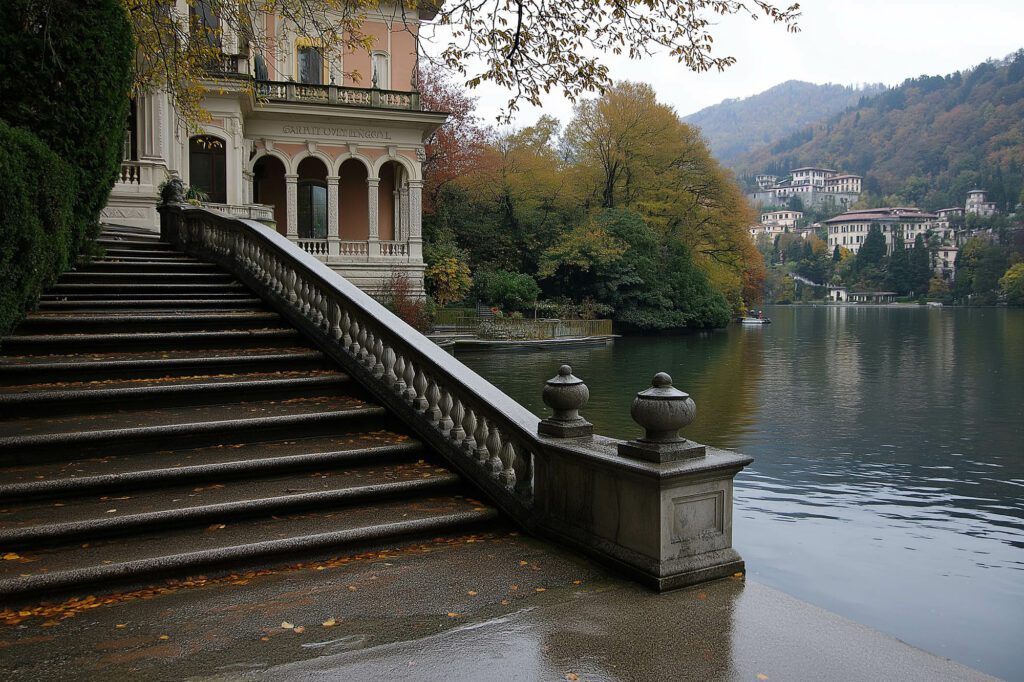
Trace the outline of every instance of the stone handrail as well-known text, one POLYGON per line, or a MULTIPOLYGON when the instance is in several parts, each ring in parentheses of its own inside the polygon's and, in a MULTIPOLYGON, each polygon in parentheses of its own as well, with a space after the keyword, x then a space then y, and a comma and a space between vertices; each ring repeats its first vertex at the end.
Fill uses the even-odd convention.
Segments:
POLYGON ((190 254, 222 265, 299 329, 462 475, 474 483, 490 501, 524 528, 576 547, 658 589, 668 589, 742 572, 744 562, 731 547, 732 478, 751 458, 695 444, 677 436, 676 430, 692 421, 695 409, 692 399, 672 387, 669 375, 659 373, 652 388, 637 394, 633 415, 646 432, 645 438, 624 442, 593 435, 593 428, 578 413, 590 393, 566 366, 544 388, 544 398, 555 416, 542 420, 443 350, 302 248, 260 223, 176 202, 160 206, 162 236, 190 254))

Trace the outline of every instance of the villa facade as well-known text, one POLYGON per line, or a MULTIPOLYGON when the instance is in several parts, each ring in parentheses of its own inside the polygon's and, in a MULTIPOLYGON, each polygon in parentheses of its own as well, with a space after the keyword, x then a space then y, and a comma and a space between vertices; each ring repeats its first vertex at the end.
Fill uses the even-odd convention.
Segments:
POLYGON ((903 236, 905 248, 912 247, 917 234, 927 235, 938 215, 909 207, 894 207, 890 208, 879 208, 850 211, 825 221, 827 228, 828 245, 831 250, 838 246, 857 253, 872 228, 877 226, 885 238, 887 254, 892 252, 895 237, 899 235, 903 236))
POLYGON ((863 176, 843 173, 833 169, 820 167, 802 167, 791 170, 786 178, 780 179, 773 175, 763 174, 754 177, 758 190, 748 196, 753 204, 763 206, 784 205, 793 197, 799 198, 805 208, 832 206, 841 209, 853 205, 861 196, 863 176))
MULTIPOLYGON (((198 132, 186 130, 166 93, 154 93, 135 100, 128 123, 121 174, 102 217, 109 223, 156 228, 159 185, 173 175, 203 194, 205 204, 237 216, 265 222, 365 290, 376 291, 396 272, 407 276, 417 294, 422 292, 423 273, 421 215, 425 140, 446 120, 446 114, 422 110, 416 81, 418 26, 433 18, 435 11, 383 4, 365 15, 362 31, 373 38, 372 50, 325 55, 291 23, 273 14, 260 14, 253 23, 264 35, 262 50, 224 28, 221 40, 222 61, 209 69, 203 108, 210 114, 198 132)), ((178 12, 196 12, 196 4, 176 0, 178 12)))

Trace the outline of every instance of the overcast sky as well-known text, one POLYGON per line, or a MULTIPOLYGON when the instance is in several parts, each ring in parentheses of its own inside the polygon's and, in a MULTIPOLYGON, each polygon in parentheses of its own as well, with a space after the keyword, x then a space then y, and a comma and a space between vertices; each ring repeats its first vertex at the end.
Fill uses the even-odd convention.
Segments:
MULTIPOLYGON (((675 107, 682 116, 727 99, 751 96, 787 80, 847 84, 874 82, 896 84, 908 77, 944 74, 969 67, 990 58, 1000 58, 1024 46, 1024 0, 807 0, 802 3, 801 33, 787 33, 783 26, 736 16, 722 19, 714 33, 716 53, 737 57, 737 63, 722 73, 693 74, 666 56, 634 63, 624 58, 606 58, 613 78, 648 82, 655 88, 660 100, 675 107)), ((484 119, 492 123, 508 97, 496 88, 483 86, 475 90, 484 119)), ((545 97, 543 111, 567 121, 572 105, 559 94, 545 97)), ((514 117, 517 126, 532 124, 541 112, 526 106, 514 117)))

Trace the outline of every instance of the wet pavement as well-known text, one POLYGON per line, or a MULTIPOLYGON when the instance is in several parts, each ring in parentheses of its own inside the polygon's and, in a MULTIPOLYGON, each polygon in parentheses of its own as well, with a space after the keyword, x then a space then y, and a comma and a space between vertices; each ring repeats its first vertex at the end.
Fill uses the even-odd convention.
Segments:
POLYGON ((734 578, 658 596, 579 557, 504 528, 491 532, 436 539, 246 573, 159 584, 132 592, 90 595, 50 604, 30 603, 0 612, 0 676, 4 679, 132 679, 299 680, 307 679, 584 680, 772 680, 991 679, 763 586, 734 578))

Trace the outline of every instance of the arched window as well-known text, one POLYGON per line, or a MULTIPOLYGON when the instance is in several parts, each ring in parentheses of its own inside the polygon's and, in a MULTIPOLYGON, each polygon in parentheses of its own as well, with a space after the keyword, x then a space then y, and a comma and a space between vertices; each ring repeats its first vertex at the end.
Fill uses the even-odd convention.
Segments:
POLYGON ((224 141, 217 137, 205 135, 191 137, 189 145, 189 151, 190 185, 200 190, 206 194, 209 202, 220 203, 227 203, 226 192, 226 151, 224 141))

